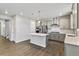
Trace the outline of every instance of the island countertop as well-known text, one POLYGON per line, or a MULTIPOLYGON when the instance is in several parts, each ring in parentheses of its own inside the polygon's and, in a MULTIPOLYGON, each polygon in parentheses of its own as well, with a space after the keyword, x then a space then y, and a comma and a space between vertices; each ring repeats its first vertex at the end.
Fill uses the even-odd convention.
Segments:
POLYGON ((46 36, 50 34, 40 33, 29 33, 32 35, 44 36, 46 36))
POLYGON ((75 45, 79 46, 79 37, 77 36, 73 37, 69 36, 66 35, 66 37, 64 43, 75 45))

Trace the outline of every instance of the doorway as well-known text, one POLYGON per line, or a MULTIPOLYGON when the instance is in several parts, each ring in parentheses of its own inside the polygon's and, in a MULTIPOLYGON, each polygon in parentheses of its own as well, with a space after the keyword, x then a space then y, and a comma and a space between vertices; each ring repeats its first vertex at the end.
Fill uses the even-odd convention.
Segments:
POLYGON ((5 20, 5 37, 9 39, 10 37, 10 29, 9 24, 9 20, 5 20))

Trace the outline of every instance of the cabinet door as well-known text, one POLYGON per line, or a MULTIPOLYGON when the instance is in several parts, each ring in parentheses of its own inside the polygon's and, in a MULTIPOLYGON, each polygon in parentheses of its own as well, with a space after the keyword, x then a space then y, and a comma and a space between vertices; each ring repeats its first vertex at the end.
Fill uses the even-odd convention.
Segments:
POLYGON ((70 20, 70 28, 73 29, 74 29, 73 23, 74 25, 73 19, 73 15, 71 13, 70 20))
POLYGON ((65 44, 64 51, 65 51, 64 54, 66 56, 79 56, 79 46, 69 44, 65 44))
POLYGON ((73 4, 72 8, 73 7, 72 11, 73 9, 72 13, 73 17, 72 15, 73 21, 74 22, 73 25, 74 29, 77 28, 77 4, 75 4, 77 3, 73 4))

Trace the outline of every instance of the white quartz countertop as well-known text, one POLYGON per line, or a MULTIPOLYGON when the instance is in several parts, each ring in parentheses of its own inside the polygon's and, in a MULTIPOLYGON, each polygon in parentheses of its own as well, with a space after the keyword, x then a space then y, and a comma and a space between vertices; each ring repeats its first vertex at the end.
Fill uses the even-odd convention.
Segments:
POLYGON ((66 36, 65 41, 65 43, 74 45, 78 45, 79 47, 79 36, 72 37, 70 36, 66 36))
POLYGON ((46 36, 50 34, 40 33, 30 33, 31 35, 42 36, 46 36))

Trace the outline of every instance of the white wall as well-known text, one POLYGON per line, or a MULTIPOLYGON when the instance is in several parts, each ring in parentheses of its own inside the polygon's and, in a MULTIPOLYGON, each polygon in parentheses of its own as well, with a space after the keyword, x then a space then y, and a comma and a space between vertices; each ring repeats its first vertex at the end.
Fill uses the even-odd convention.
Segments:
POLYGON ((31 33, 35 33, 35 31, 36 25, 34 24, 36 24, 35 21, 36 20, 31 20, 31 25, 30 29, 31 27, 30 31, 31 33))
POLYGON ((16 20, 16 16, 12 16, 12 19, 10 21, 10 29, 11 31, 10 35, 11 33, 10 40, 13 41, 16 39, 16 22, 15 22, 16 20))
POLYGON ((1 36, 4 36, 5 38, 5 21, 1 19, 0 18, 1 28, 1 36))
POLYGON ((16 34, 16 39, 14 40, 16 43, 19 42, 24 41, 29 39, 30 35, 30 20, 21 16, 17 15, 16 18, 15 22, 16 24, 16 32, 15 36, 16 34))

